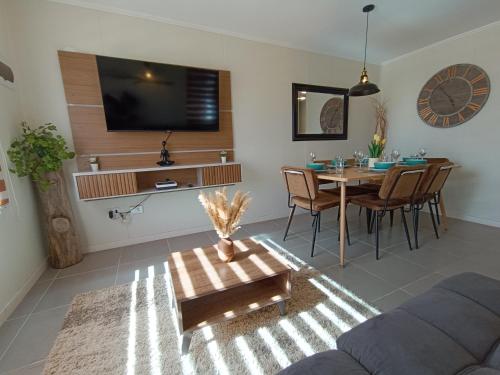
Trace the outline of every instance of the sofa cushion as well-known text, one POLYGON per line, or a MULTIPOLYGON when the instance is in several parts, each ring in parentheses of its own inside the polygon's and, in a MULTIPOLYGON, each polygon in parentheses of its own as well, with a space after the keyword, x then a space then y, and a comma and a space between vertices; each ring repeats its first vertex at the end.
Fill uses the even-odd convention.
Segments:
POLYGON ((342 335, 337 340, 338 348, 348 353, 362 365, 368 372, 383 375, 395 374, 416 375, 436 374, 445 375, 455 374, 467 367, 477 363, 476 359, 465 349, 446 334, 413 315, 403 310, 397 309, 368 320, 342 335))
POLYGON ((472 366, 463 370, 456 375, 500 375, 500 371, 492 368, 486 367, 476 366, 472 366))
POLYGON ((490 310, 500 316, 500 281, 475 273, 464 273, 445 279, 435 286, 434 288, 441 288, 456 292, 474 301, 490 310))
POLYGON ((434 288, 425 293, 410 300, 397 308, 405 311, 430 325, 448 336, 475 357, 477 363, 483 362, 491 349, 500 336, 500 317, 486 308, 470 299, 450 290, 441 288, 434 288))
POLYGON ((500 337, 499 339, 495 344, 493 348, 489 354, 485 362, 485 364, 489 367, 494 368, 498 370, 500 370, 500 337))
POLYGON ((281 375, 352 375, 369 375, 369 373, 356 361, 350 356, 344 352, 335 350, 331 350, 313 355, 293 364, 279 373, 281 375))

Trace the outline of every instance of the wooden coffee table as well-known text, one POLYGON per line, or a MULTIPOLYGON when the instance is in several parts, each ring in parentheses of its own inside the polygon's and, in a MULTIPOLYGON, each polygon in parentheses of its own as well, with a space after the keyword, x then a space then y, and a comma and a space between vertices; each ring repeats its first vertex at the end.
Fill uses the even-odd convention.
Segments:
POLYGON ((216 245, 207 247, 172 253, 168 258, 172 291, 172 307, 176 310, 179 331, 182 336, 182 343, 181 347, 183 355, 188 352, 193 331, 218 322, 224 321, 273 304, 277 304, 281 315, 286 314, 285 301, 291 297, 291 270, 284 259, 250 239, 235 241, 235 258, 229 263, 224 263, 218 258, 216 245))

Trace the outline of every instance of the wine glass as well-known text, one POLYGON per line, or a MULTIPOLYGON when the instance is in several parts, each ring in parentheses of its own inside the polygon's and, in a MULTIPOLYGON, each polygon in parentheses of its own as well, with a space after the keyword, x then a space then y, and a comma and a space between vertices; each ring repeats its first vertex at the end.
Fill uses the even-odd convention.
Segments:
POLYGON ((314 163, 316 160, 316 156, 314 152, 311 152, 310 155, 310 159, 311 163, 314 163))
POLYGON ((358 158, 359 168, 362 168, 362 164, 365 157, 365 155, 363 151, 358 151, 358 158))
POLYGON ((400 156, 401 155, 399 150, 395 149, 393 149, 391 153, 391 157, 393 162, 397 162, 400 156))
POLYGON ((420 159, 423 159, 427 152, 426 151, 424 148, 421 148, 418 153, 420 155, 420 159))

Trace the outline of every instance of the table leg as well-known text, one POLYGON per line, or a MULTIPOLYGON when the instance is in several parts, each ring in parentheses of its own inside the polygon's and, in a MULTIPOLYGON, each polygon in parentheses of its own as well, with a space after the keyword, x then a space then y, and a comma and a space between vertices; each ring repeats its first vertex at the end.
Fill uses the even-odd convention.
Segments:
POLYGON ((443 193, 441 191, 440 195, 440 199, 439 202, 442 226, 443 230, 446 231, 448 230, 448 222, 446 210, 445 206, 443 193))
POLYGON ((282 316, 286 315, 286 303, 285 301, 281 301, 277 303, 281 317, 282 316))
POLYGON ((346 226, 346 183, 342 181, 340 185, 341 189, 341 193, 340 198, 341 196, 340 209, 340 241, 339 245, 340 249, 340 266, 343 267, 344 265, 345 238, 346 226))
POLYGON ((183 355, 188 354, 191 340, 192 338, 192 332, 186 332, 182 334, 181 341, 181 351, 183 355))

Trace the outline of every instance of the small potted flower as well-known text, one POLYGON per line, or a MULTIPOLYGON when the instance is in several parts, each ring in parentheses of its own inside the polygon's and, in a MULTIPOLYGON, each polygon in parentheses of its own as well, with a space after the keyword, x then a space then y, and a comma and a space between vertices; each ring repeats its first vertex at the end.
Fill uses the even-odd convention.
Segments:
POLYGON ((241 217, 248 207, 251 199, 248 193, 236 192, 231 202, 229 200, 227 196, 226 187, 221 190, 217 190, 213 194, 201 192, 199 195, 199 199, 211 221, 220 239, 217 245, 218 254, 220 259, 225 262, 229 262, 233 259, 235 254, 233 242, 230 237, 240 228, 239 223, 241 217))
POLYGON ((220 151, 220 153, 221 163, 223 164, 227 163, 227 158, 228 152, 224 150, 220 151))
POLYGON ((90 168, 92 172, 96 172, 99 171, 99 162, 97 157, 91 157, 88 159, 89 161, 90 168))
POLYGON ((369 168, 374 168, 375 164, 380 158, 383 152, 385 147, 386 139, 382 139, 378 134, 374 134, 373 139, 369 145, 368 148, 369 152, 368 165, 369 168))

